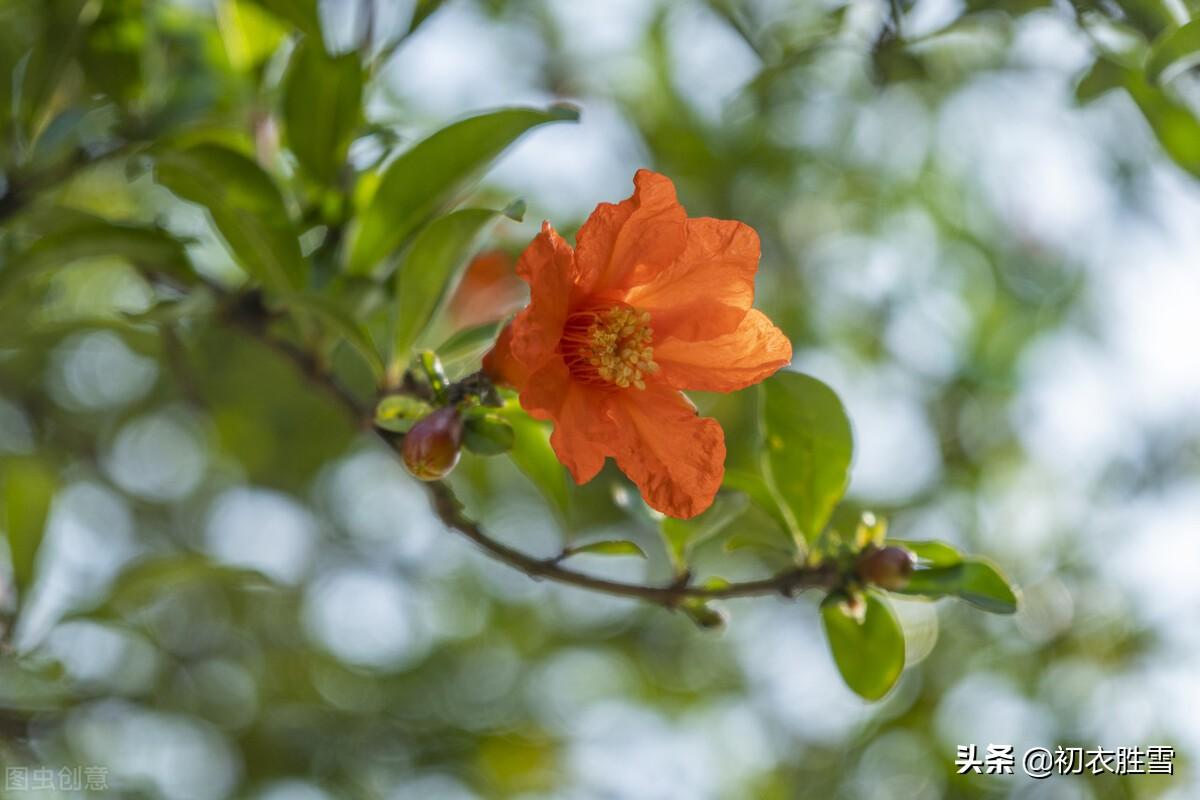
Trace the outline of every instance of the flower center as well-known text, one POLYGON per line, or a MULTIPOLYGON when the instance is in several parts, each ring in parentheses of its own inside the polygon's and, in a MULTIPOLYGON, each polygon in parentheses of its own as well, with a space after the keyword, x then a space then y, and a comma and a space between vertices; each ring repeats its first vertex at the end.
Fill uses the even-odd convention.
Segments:
POLYGON ((644 376, 657 372, 659 368, 653 359, 653 331, 649 324, 651 314, 623 305, 617 305, 604 309, 576 311, 566 321, 560 346, 560 351, 574 378, 585 382, 612 385, 621 388, 645 389, 644 376))

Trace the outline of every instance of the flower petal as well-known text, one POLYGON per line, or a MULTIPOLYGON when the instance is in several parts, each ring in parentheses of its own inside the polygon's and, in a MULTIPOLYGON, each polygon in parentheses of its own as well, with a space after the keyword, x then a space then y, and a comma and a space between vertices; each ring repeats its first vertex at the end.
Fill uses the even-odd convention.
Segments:
POLYGON ((632 306, 652 312, 656 334, 693 341, 708 339, 734 331, 753 303, 755 278, 760 254, 759 238, 753 229, 739 222, 704 218, 688 219, 686 245, 679 257, 672 265, 649 282, 631 290, 624 300, 632 306))
POLYGON ((519 390, 523 388, 529 376, 529 370, 524 364, 514 358, 511 348, 512 332, 512 322, 503 328, 492 347, 484 357, 482 361, 482 370, 494 383, 509 385, 519 390))
POLYGON ((645 390, 629 390, 613 394, 613 408, 620 430, 620 437, 614 442, 615 456, 620 469, 637 484, 646 502, 660 512, 682 519, 694 517, 709 507, 723 479, 726 450, 723 431, 716 420, 698 416, 694 408, 684 396, 663 384, 649 385, 645 390))
POLYGON ((611 291, 618 292, 651 279, 669 266, 684 249, 686 212, 678 202, 673 184, 664 176, 642 168, 634 176, 635 191, 631 197, 617 204, 600 203, 577 234, 576 258, 579 270, 577 297, 584 297, 611 291))
POLYGON ((568 312, 569 299, 576 273, 574 255, 571 248, 548 222, 544 222, 542 229, 521 255, 516 268, 517 274, 530 285, 530 304, 515 317, 512 324, 511 348, 513 356, 534 371, 548 358, 555 353, 568 312))
POLYGON ((610 446, 616 434, 616 428, 609 409, 613 393, 594 389, 574 382, 560 357, 549 361, 530 377, 520 396, 521 406, 534 418, 554 420, 554 428, 550 441, 559 459, 568 469, 578 485, 590 481, 602 468, 606 457, 611 455, 610 446))
POLYGON ((654 344, 654 359, 660 368, 659 378, 674 388, 699 391, 730 392, 758 383, 789 363, 792 357, 791 344, 784 334, 760 311, 752 308, 733 332, 702 342, 692 342, 675 338, 666 338, 654 344))

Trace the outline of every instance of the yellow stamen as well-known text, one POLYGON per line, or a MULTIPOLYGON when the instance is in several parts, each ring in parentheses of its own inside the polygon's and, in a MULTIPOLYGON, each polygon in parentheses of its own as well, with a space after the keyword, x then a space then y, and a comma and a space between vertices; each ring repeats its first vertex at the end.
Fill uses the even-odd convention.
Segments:
POLYGON ((560 349, 567 364, 576 378, 588 382, 609 384, 619 388, 645 389, 645 377, 658 371, 659 367, 653 360, 653 331, 649 325, 651 318, 649 312, 640 312, 628 306, 616 305, 601 311, 594 310, 577 312, 567 320, 560 349))

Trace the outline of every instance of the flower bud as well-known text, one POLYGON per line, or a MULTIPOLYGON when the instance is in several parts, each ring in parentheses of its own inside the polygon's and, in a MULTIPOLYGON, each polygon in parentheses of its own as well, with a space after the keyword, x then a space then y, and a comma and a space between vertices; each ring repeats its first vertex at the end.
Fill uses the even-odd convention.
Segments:
POLYGON ((402 447, 403 462, 410 473, 419 479, 429 481, 440 479, 449 474, 459 460, 463 429, 462 421, 455 407, 444 407, 433 412, 416 423, 405 436, 402 447))
POLYGON ((903 588, 907 583, 914 567, 912 554, 908 550, 898 547, 890 546, 882 548, 872 547, 864 551, 857 560, 856 573, 865 583, 878 586, 884 589, 893 590, 903 588))

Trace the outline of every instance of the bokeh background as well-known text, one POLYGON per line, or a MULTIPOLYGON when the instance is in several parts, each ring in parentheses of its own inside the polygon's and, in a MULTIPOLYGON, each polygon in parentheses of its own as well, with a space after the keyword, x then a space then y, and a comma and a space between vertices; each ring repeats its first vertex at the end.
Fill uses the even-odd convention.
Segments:
MULTIPOLYGON (((329 45, 379 54, 364 133, 351 152, 362 165, 473 110, 567 100, 581 107, 581 123, 534 130, 488 173, 484 196, 527 200, 526 223, 500 223, 488 246, 518 252, 544 217, 570 232, 597 203, 627 197, 638 166, 671 175, 690 214, 746 220, 764 239, 758 302, 794 341, 797 368, 823 378, 845 399, 857 436, 849 506, 886 515, 897 537, 945 540, 995 559, 1024 590, 1016 617, 990 617, 954 603, 896 602, 908 639, 908 670, 887 700, 866 705, 842 685, 820 634, 815 598, 729 601, 726 631, 700 631, 684 615, 534 581, 488 559, 441 526, 393 456, 356 430, 278 355, 201 318, 173 327, 128 324, 156 295, 127 264, 100 260, 71 265, 38 287, 6 287, 0 306, 0 453, 50 458, 57 484, 34 591, 15 620, 0 667, 0 759, 10 765, 104 765, 112 797, 451 800, 474 798, 1099 798, 1200 796, 1200 580, 1200 192, 1188 160, 1200 147, 1186 70, 1161 89, 1080 91, 1099 55, 1132 53, 1184 7, 955 0, 818 2, 814 0, 448 0, 410 31, 414 3, 322 2, 329 45), (1176 747, 1176 776, 956 776, 957 744, 1176 747), (171 554, 170 569, 138 566, 171 554)), ((189 255, 212 280, 238 281, 239 272, 200 209, 177 201, 121 151, 76 171, 65 153, 110 154, 140 120, 142 137, 220 126, 255 133, 262 161, 288 176, 272 119, 289 45, 269 17, 249 2, 75 2, 7 0, 0 7, 5 72, 17 76, 32 57, 69 56, 59 104, 76 115, 37 146, 57 179, 25 215, 72 207, 110 218, 156 220, 190 241, 189 255)), ((564 534, 635 538, 650 560, 580 558, 580 567, 627 578, 661 580, 669 571, 654 529, 615 470, 573 493, 567 525, 506 460, 466 457, 455 482, 496 536, 536 554, 556 553, 564 534)), ((734 578, 763 572, 763 557, 716 540, 699 557, 734 578)), ((737 432, 754 404, 749 396, 696 398, 737 432)))

